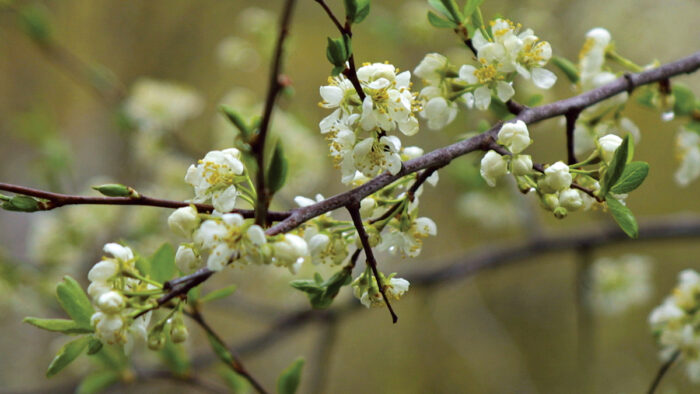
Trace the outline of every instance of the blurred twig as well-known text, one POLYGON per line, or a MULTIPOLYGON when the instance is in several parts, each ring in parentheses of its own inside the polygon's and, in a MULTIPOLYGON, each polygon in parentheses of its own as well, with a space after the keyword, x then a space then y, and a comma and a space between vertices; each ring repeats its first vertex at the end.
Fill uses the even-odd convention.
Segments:
POLYGON ((661 381, 670 368, 680 355, 680 350, 678 350, 672 354, 671 358, 661 365, 653 381, 652 382, 648 391, 648 394, 653 394, 656 390, 661 381))

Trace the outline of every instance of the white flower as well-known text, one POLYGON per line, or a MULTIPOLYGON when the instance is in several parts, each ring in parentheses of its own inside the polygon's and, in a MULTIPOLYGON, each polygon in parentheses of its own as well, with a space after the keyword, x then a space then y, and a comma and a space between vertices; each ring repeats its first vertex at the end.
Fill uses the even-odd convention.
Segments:
POLYGON ((96 336, 109 344, 123 343, 125 339, 122 329, 124 325, 123 317, 119 314, 106 314, 102 312, 97 312, 92 315, 91 320, 92 325, 94 325, 96 330, 96 336))
POLYGON ((90 297, 94 300, 98 299, 101 295, 108 292, 112 290, 112 286, 105 281, 92 281, 88 287, 87 292, 90 297))
POLYGON ((198 203, 202 203, 211 199, 215 209, 220 212, 228 212, 234 208, 238 194, 235 184, 240 181, 236 178, 244 173, 244 165, 240 160, 240 151, 234 148, 230 148, 220 151, 210 151, 203 159, 199 161, 197 166, 191 165, 189 168, 185 177, 185 181, 193 186, 195 190, 195 197, 193 201, 198 203))
POLYGON ((307 242, 302 238, 293 234, 284 234, 283 240, 272 243, 272 250, 274 255, 273 262, 275 265, 287 267, 291 273, 296 274, 301 265, 310 257, 307 242))
POLYGON ((611 37, 610 33, 605 28, 595 28, 586 33, 586 40, 579 54, 579 67, 582 81, 587 81, 600 72, 605 60, 605 53, 606 49, 610 43, 611 37))
POLYGON ((616 135, 612 134, 608 134, 598 139, 598 141, 603 159, 608 165, 614 156, 615 152, 620 145, 623 141, 623 139, 616 135))
POLYGON ((652 312, 649 317, 649 323, 653 326, 660 326, 674 320, 684 317, 685 312, 677 306, 672 298, 667 298, 660 306, 655 308, 652 312))
POLYGON ((565 208, 570 211, 575 211, 581 208, 584 203, 578 190, 570 189, 571 188, 563 190, 559 193, 559 205, 565 208))
POLYGON ((230 67, 244 71, 253 71, 259 67, 260 63, 260 56, 253 43, 239 37, 234 36, 230 36, 223 39, 217 46, 217 56, 219 61, 223 64, 230 67))
POLYGON ((651 262, 648 257, 635 255, 625 255, 617 259, 601 258, 595 261, 591 267, 590 275, 591 281, 591 288, 589 294, 591 304, 597 311, 607 314, 613 314, 621 312, 635 305, 641 305, 650 298, 652 292, 651 275, 651 262))
POLYGON ((432 130, 440 130, 453 121, 457 115, 458 109, 457 103, 453 101, 449 101, 443 96, 439 88, 432 86, 428 86, 421 90, 420 99, 424 102, 422 111, 418 114, 423 118, 426 119, 428 123, 428 127, 432 130))
POLYGON ((514 155, 511 160, 511 171, 513 175, 518 176, 522 176, 527 175, 531 173, 533 168, 533 163, 530 155, 514 155))
POLYGON ((176 252, 175 258, 175 262, 180 271, 184 273, 189 273, 200 267, 200 261, 197 255, 191 246, 185 245, 180 245, 176 252))
POLYGON ((487 183, 488 185, 492 187, 496 185, 496 180, 502 176, 508 173, 507 164, 507 160, 502 156, 493 150, 489 150, 482 159, 480 173, 482 177, 487 183))
POLYGON ((430 85, 439 85, 445 77, 445 72, 449 65, 447 58, 441 54, 435 53, 428 53, 415 69, 413 73, 424 81, 425 84, 430 85))
POLYGON ((572 176, 569 172, 569 167, 561 161, 558 161, 547 168, 544 173, 545 173, 544 181, 546 185, 556 191, 561 191, 569 188, 572 182, 572 176))
POLYGON ((107 260, 103 260, 99 262, 92 267, 88 273, 88 277, 89 281, 94 282, 105 282, 110 279, 117 275, 119 271, 119 263, 111 258, 107 260))
POLYGON ((257 225, 253 225, 247 229, 247 235, 251 242, 256 245, 260 246, 266 243, 266 237, 264 231, 261 226, 257 225))
POLYGON ((123 262, 129 261, 134 259, 134 255, 131 249, 128 247, 123 246, 116 243, 109 243, 104 246, 104 252, 111 255, 116 259, 123 262))
POLYGON ((459 71, 459 79, 464 80, 467 84, 474 85, 481 85, 473 92, 475 105, 477 109, 484 110, 488 109, 491 99, 491 93, 492 87, 496 92, 496 94, 501 101, 506 102, 513 96, 515 92, 511 84, 500 79, 496 65, 482 63, 480 69, 470 65, 463 65, 459 71))
POLYGON ((674 176, 675 181, 681 186, 685 187, 691 182, 700 177, 700 134, 692 131, 681 128, 678 133, 676 139, 676 149, 677 155, 680 159, 681 163, 674 176))
POLYGON ((308 246, 313 264, 321 264, 336 265, 342 263, 342 262, 348 254, 347 243, 340 237, 336 237, 331 239, 328 235, 321 233, 312 236, 308 241, 308 246))
POLYGON ((409 290, 410 283, 406 280, 401 278, 392 278, 385 283, 385 290, 387 297, 399 300, 401 296, 409 290))
POLYGON ((132 88, 131 94, 125 102, 124 109, 127 116, 134 121, 140 130, 147 131, 168 131, 179 128, 185 121, 198 115, 204 107, 204 102, 201 96, 190 88, 178 84, 148 79, 139 79, 132 88))
POLYGON ((362 199, 360 203, 360 213, 362 217, 370 217, 373 215, 374 211, 377 206, 377 202, 374 198, 370 197, 365 197, 367 198, 362 199))
POLYGON ((217 271, 222 269, 227 265, 229 261, 236 260, 246 252, 244 242, 243 232, 244 218, 239 214, 224 214, 218 220, 212 219, 204 221, 199 228, 194 234, 194 240, 200 248, 209 252, 209 256, 207 260, 207 267, 212 270, 217 271))
POLYGON ((353 149, 353 158, 355 166, 362 174, 368 177, 373 177, 386 170, 387 170, 393 175, 398 173, 401 168, 401 159, 399 153, 401 146, 401 141, 396 136, 383 136, 378 139, 371 137, 365 139, 359 142, 353 149))
POLYGON ((200 221, 197 210, 191 206, 183 207, 176 210, 168 217, 168 224, 171 230, 176 234, 185 238, 190 238, 193 232, 198 226, 200 221))
POLYGON ((410 147, 405 147, 402 151, 403 157, 405 160, 409 160, 417 158, 423 156, 424 152, 425 151, 421 148, 416 146, 408 146, 410 147))
POLYGON ((418 132, 418 122, 413 112, 413 105, 414 97, 410 90, 410 71, 405 71, 397 75, 394 65, 379 63, 365 65, 357 70, 357 75, 363 87, 365 98, 362 104, 362 114, 360 120, 360 124, 364 130, 369 131, 378 128, 385 131, 392 131, 398 126, 399 130, 406 135, 413 135, 418 132))
POLYGON ((379 250, 386 250, 393 254, 400 252, 403 256, 416 257, 420 254, 423 242, 422 239, 431 236, 437 235, 437 227, 432 219, 425 217, 421 217, 414 220, 409 229, 403 232, 396 228, 391 226, 387 226, 386 234, 382 235, 382 240, 378 247, 379 250))
POLYGON ((103 312, 107 314, 116 314, 120 312, 125 307, 126 303, 124 296, 120 293, 116 291, 109 291, 102 294, 97 299, 96 306, 103 312))
POLYGON ((527 125, 521 120, 517 120, 519 121, 506 123, 502 126, 498 134, 498 138, 497 142, 510 150, 512 154, 517 154, 521 152, 530 145, 532 141, 529 136, 527 125))

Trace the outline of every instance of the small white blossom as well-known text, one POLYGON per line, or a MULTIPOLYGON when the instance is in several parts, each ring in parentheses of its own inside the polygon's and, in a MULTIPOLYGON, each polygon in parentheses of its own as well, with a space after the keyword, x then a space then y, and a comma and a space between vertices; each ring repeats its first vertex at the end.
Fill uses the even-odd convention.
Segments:
POLYGON ((531 173, 533 168, 533 164, 532 159, 530 155, 514 155, 511 160, 511 171, 513 175, 518 176, 522 176, 527 175, 531 173))
POLYGON ((273 257, 273 262, 275 265, 288 267, 291 273, 296 274, 303 263, 310 258, 308 246, 304 239, 294 234, 284 234, 283 240, 272 243, 273 257))
POLYGON ((231 148, 220 151, 210 151, 203 159, 199 161, 197 166, 193 165, 190 166, 185 177, 185 181, 193 186, 195 190, 195 198, 192 200, 197 203, 202 203, 211 199, 215 209, 220 212, 227 212, 233 209, 235 205, 237 197, 239 193, 236 188, 237 177, 243 174, 244 170, 244 166, 240 159, 240 151, 234 148, 231 148))
POLYGON ((123 317, 119 314, 108 314, 101 312, 95 312, 91 318, 91 322, 95 327, 97 337, 109 344, 123 343, 125 339, 124 333, 122 331, 124 324, 123 317))
POLYGON ((175 262, 180 271, 184 273, 189 273, 200 267, 200 260, 194 250, 191 246, 184 245, 180 245, 176 252, 175 258, 175 262))
POLYGON ((437 53, 428 53, 414 70, 414 75, 422 79, 427 85, 439 85, 445 77, 445 73, 449 64, 446 57, 437 53))
POLYGON ((510 83, 504 81, 500 78, 496 66, 492 64, 487 64, 484 62, 479 69, 471 65, 463 65, 459 71, 459 79, 464 80, 467 84, 474 85, 481 85, 473 92, 475 107, 481 110, 487 110, 491 101, 491 90, 494 89, 499 99, 504 102, 508 101, 514 94, 515 92, 510 83))
POLYGON ((613 134, 609 134, 602 137, 598 140, 602 157, 605 162, 609 164, 613 157, 618 147, 622 144, 623 140, 618 136, 613 134))
POLYGON ((585 204, 578 190, 570 189, 571 188, 563 190, 559 193, 559 205, 565 208, 570 211, 575 211, 581 208, 585 204))
POLYGON ((173 232, 178 235, 185 238, 190 238, 193 232, 198 226, 200 222, 197 210, 191 206, 183 207, 176 210, 168 217, 168 225, 173 232))
POLYGON ((401 278, 391 278, 386 284, 385 282, 386 289, 385 289, 387 297, 395 299, 399 300, 398 299, 409 290, 410 285, 409 281, 401 278))
POLYGON ((591 287, 589 292, 591 305, 596 311, 607 314, 613 314, 622 312, 634 305, 640 305, 647 301, 652 294, 651 273, 651 262, 648 257, 636 255, 625 255, 617 259, 607 258, 601 258, 595 261, 591 267, 590 275, 591 281, 591 287))
POLYGON ((125 307, 126 301, 123 295, 116 291, 111 291, 101 294, 97 300, 96 305, 101 311, 107 314, 115 314, 120 312, 125 307))
POLYGON ((395 174, 399 172, 401 168, 401 158, 399 154, 401 146, 401 142, 396 136, 383 136, 378 139, 371 137, 361 141, 353 148, 353 159, 357 170, 367 177, 373 177, 387 169, 391 174, 395 174))
POLYGON ((611 35, 605 28, 595 28, 586 33, 586 40, 579 54, 579 67, 581 74, 581 79, 584 81, 590 80, 594 76, 600 72, 605 60, 605 52, 611 40, 611 35))
POLYGON ((402 255, 410 257, 417 257, 421 251, 423 242, 422 239, 431 236, 437 235, 437 227, 435 223, 432 219, 425 217, 419 217, 412 222, 410 228, 403 232, 392 226, 388 226, 382 236, 382 240, 378 247, 379 250, 386 250, 393 254, 401 253, 402 255))
POLYGON ((443 95, 439 88, 433 86, 429 86, 422 89, 420 94, 420 98, 423 102, 423 108, 419 115, 423 118, 427 120, 428 126, 431 130, 441 130, 455 119, 458 112, 458 107, 456 102, 447 100, 443 95))
POLYGON ((676 138, 676 151, 681 163, 674 176, 676 183, 681 186, 685 187, 700 176, 700 134, 681 127, 676 138))
POLYGON ((572 182, 572 175, 570 174, 568 165, 560 161, 553 164, 546 169, 545 170, 545 174, 544 181, 547 186, 556 191, 561 191, 569 188, 572 182))
POLYGON ((204 106, 204 102, 200 95, 190 88, 178 84, 148 79, 139 79, 132 88, 132 92, 126 101, 124 107, 126 115, 135 122, 140 130, 147 131, 168 131, 179 128, 185 121, 199 114, 204 106))
POLYGON ((488 185, 492 187, 496 185, 496 180, 502 176, 508 174, 507 164, 507 160, 502 156, 493 150, 489 150, 482 159, 480 173, 482 177, 487 183, 488 185))
POLYGON ((243 217, 239 214, 224 214, 219 218, 211 219, 203 222, 200 227, 194 234, 193 238, 195 242, 201 249, 209 252, 209 256, 207 260, 207 267, 212 270, 217 271, 221 270, 231 261, 247 262, 251 261, 260 262, 257 258, 259 251, 259 245, 249 239, 245 221, 243 217), (256 256, 256 258, 251 258, 241 259, 241 257, 248 257, 249 253, 256 256))
POLYGON ((529 136, 527 125, 521 120, 505 123, 501 128, 498 134, 498 138, 497 142, 510 150, 514 154, 520 153, 532 143, 532 141, 529 136))

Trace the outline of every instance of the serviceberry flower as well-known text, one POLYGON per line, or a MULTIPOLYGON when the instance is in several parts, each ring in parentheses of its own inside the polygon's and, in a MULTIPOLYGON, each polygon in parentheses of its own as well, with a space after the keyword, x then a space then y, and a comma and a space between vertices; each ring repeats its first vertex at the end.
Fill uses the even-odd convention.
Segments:
POLYGON ((600 151, 603 159, 608 165, 613 157, 618 147, 622 144, 623 140, 618 136, 613 134, 609 134, 599 138, 598 143, 600 147, 600 151))
POLYGON ((420 254, 423 242, 422 239, 431 236, 437 235, 437 227, 435 223, 432 219, 425 217, 420 217, 410 222, 410 226, 403 231, 399 226, 388 225, 382 234, 381 242, 378 246, 378 250, 386 250, 393 254, 401 253, 403 256, 416 257, 420 254))
POLYGON ((498 178, 508 173, 508 163, 505 157, 490 149, 484 156, 481 161, 481 166, 480 173, 482 177, 487 183, 489 186, 494 187, 498 178))
POLYGON ((575 211, 581 208, 584 203, 580 191, 568 188, 560 191, 559 196, 559 205, 565 208, 570 211, 575 211))
POLYGON ((558 161, 547 168, 545 171, 544 183, 549 187, 555 191, 562 191, 569 188, 572 182, 572 175, 570 174, 568 165, 560 161, 558 161))
POLYGON ((190 165, 184 180, 193 186, 195 191, 195 197, 193 201, 197 203, 204 203, 211 199, 214 208, 220 212, 228 212, 234 208, 239 193, 236 188, 236 184, 244 180, 243 174, 245 170, 244 166, 240 159, 240 150, 232 148, 219 151, 212 151, 206 154, 204 158, 198 162, 198 166, 190 165))
POLYGON ((449 101, 442 95, 442 91, 438 88, 433 86, 429 86, 422 89, 420 93, 420 97, 423 102, 423 109, 419 114, 422 118, 427 120, 428 126, 431 130, 441 130, 455 119, 458 112, 458 108, 457 103, 453 101, 449 101))
POLYGON ((192 205, 187 207, 183 207, 176 210, 168 217, 168 224, 170 228, 175 234, 188 239, 192 236, 192 232, 199 226, 200 222, 197 210, 192 205))
POLYGON ((438 53, 430 53, 425 56, 414 70, 413 74, 422 79, 426 85, 436 86, 441 84, 444 79, 449 68, 449 63, 446 57, 438 53))
POLYGON ((306 241, 302 238, 293 234, 284 234, 282 240, 272 243, 271 247, 273 252, 272 263, 278 266, 283 266, 288 268, 292 274, 296 274, 303 263, 309 260, 310 257, 306 241))
MULTIPOLYGON (((251 220, 246 221, 240 214, 225 214, 205 221, 194 234, 194 241, 200 249, 208 252, 207 267, 212 270, 217 271, 221 270, 231 261, 236 261, 244 263, 250 262, 263 263, 259 258, 260 248, 259 239, 255 236, 251 240, 249 228, 260 226, 252 224, 251 220)), ((253 230, 254 235, 258 230, 253 230)))
POLYGON ((200 260, 198 254, 191 245, 180 245, 176 252, 175 258, 175 262, 181 272, 185 273, 189 273, 200 267, 200 260))
POLYGON ((396 136, 383 136, 378 139, 371 137, 361 141, 353 148, 353 159, 357 170, 367 177, 372 177, 377 175, 382 171, 387 170, 392 174, 397 174, 401 168, 401 158, 399 154, 401 146, 401 142, 396 136))
MULTIPOLYGON (((498 72, 498 64, 489 64, 484 58, 480 58, 480 67, 477 68, 471 65, 463 65, 459 71, 459 78, 470 85, 481 85, 473 91, 474 105, 481 110, 487 110, 491 101, 491 93, 494 89, 497 96, 501 101, 506 102, 516 93, 510 83, 504 81, 504 76, 498 72)), ((470 102, 470 97, 465 99, 470 102)), ((465 93, 469 95, 473 93, 465 93)))

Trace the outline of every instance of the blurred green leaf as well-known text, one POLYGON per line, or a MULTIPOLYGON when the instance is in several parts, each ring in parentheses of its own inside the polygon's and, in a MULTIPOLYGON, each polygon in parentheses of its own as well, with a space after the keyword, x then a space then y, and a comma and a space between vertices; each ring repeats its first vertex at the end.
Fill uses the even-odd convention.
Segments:
POLYGON ((616 194, 621 194, 628 193, 634 190, 642 184, 648 174, 649 166, 647 162, 632 162, 626 165, 619 179, 609 191, 616 194))
POLYGON ((288 171, 288 163, 283 150, 281 141, 278 141, 272 156, 267 176, 268 180, 268 186, 271 194, 275 193, 283 187, 287 177, 288 171))
POLYGON ((252 135, 252 131, 246 124, 245 120, 233 109, 225 105, 221 105, 219 108, 226 118, 238 129, 241 134, 242 139, 245 143, 249 143, 252 135))
POLYGON ((695 96, 691 89, 690 89, 685 85, 678 83, 674 83, 672 86, 672 93, 674 97, 675 101, 673 110, 676 116, 687 116, 691 115, 694 109, 695 103, 695 96))
POLYGON ((437 28, 449 28, 451 29, 457 27, 456 23, 441 18, 433 12, 429 10, 427 15, 429 23, 433 26, 437 28))
POLYGON ((316 309, 324 309, 330 306, 342 287, 349 284, 351 279, 351 267, 345 267, 333 275, 328 280, 324 281, 318 272, 314 275, 314 279, 296 280, 290 282, 291 287, 306 293, 312 307, 316 309))
POLYGON ((614 219, 625 233, 631 238, 638 238, 638 225, 632 211, 612 196, 608 195, 605 199, 609 210, 614 219))
POLYGON ((363 21, 368 15, 370 10, 370 0, 344 0, 345 7, 347 19, 353 23, 359 23, 363 21))
POLYGON ((88 344, 88 348, 87 353, 89 355, 93 355, 98 353, 103 347, 104 346, 102 342, 93 335, 92 335, 88 344))
POLYGON ((82 379, 76 390, 76 394, 92 394, 101 392, 120 380, 120 375, 118 372, 109 370, 103 370, 101 371, 97 371, 89 374, 82 379))
POLYGON ((556 67, 564 73, 567 78, 572 83, 577 83, 580 79, 577 66, 574 63, 563 57, 557 56, 552 56, 551 61, 556 67))
POLYGON ((22 29, 31 39, 41 44, 47 43, 51 37, 51 26, 49 20, 50 17, 48 9, 43 4, 37 3, 33 3, 20 8, 19 15, 22 29))
POLYGON ((94 331, 92 328, 79 325, 75 321, 66 319, 45 319, 33 317, 27 317, 22 321, 34 326, 48 331, 59 332, 71 335, 72 334, 81 334, 90 333, 94 331))
POLYGON ((86 348, 90 339, 88 336, 83 336, 67 343, 61 348, 49 366, 46 373, 47 377, 52 377, 62 370, 78 357, 86 348))
POLYGON ((80 327, 91 328, 91 317, 94 311, 90 301, 85 293, 78 283, 74 279, 69 276, 64 276, 63 281, 57 285, 56 293, 59 303, 64 310, 80 327))
POLYGON ((305 360, 303 358, 299 358, 283 371, 278 380, 277 385, 277 390, 278 394, 294 394, 297 390, 300 383, 301 378, 301 374, 304 364, 305 360))
POLYGON ((599 195, 602 199, 606 197, 610 189, 618 180, 622 174, 626 165, 630 143, 629 135, 626 135, 621 144, 616 150, 614 155, 605 173, 599 195))
POLYGON ((152 280, 162 283, 172 278, 176 271, 176 267, 174 262, 175 258, 175 251, 172 245, 168 243, 164 243, 150 258, 150 266, 151 270, 150 275, 152 280))
POLYGON ((229 286, 215 290, 201 297, 199 301, 202 303, 210 302, 216 300, 227 297, 231 295, 235 292, 237 285, 231 285, 229 286))

